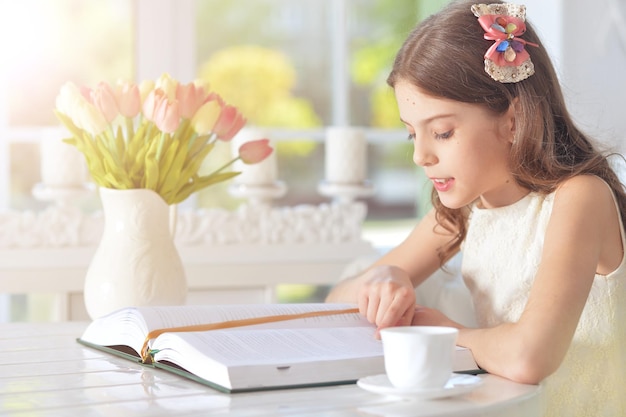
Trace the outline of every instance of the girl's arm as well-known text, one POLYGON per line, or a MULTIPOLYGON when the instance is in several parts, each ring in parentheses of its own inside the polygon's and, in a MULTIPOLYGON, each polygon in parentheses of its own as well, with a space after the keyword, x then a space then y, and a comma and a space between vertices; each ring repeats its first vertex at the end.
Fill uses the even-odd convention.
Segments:
MULTIPOLYGON (((460 329, 458 344, 471 348, 478 364, 487 371, 519 382, 538 383, 557 369, 561 363, 571 342, 596 273, 607 274, 617 269, 623 258, 618 212, 609 189, 599 178, 590 176, 580 176, 567 180, 557 191, 550 220, 547 228, 541 262, 525 308, 518 322, 484 329, 460 329)), ((460 326, 431 310, 424 309, 423 315, 418 307, 413 324, 444 324, 460 326)))
POLYGON ((363 273, 357 276, 344 280, 331 290, 326 300, 328 302, 344 302, 357 303, 361 313, 380 328, 396 325, 405 325, 411 323, 415 306, 415 295, 414 288, 422 282, 440 267, 440 261, 437 249, 448 242, 452 236, 441 227, 437 225, 434 210, 431 210, 418 224, 402 243, 384 255, 363 273))

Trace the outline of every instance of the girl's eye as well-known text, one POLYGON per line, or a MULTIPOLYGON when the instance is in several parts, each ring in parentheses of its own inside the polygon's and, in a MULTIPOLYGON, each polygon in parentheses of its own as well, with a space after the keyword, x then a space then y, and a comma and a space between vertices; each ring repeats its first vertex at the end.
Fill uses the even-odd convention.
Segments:
POLYGON ((409 133, 408 138, 407 136, 407 140, 412 141, 415 139, 415 133, 409 133))
POLYGON ((453 135, 453 130, 451 130, 446 132, 439 134, 441 133, 438 133, 434 132, 434 135, 435 139, 439 140, 443 140, 448 139, 453 135))

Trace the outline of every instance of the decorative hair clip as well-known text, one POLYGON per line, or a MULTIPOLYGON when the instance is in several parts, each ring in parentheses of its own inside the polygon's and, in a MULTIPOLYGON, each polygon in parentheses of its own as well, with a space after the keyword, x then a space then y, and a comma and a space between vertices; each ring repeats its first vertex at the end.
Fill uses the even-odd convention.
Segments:
POLYGON ((534 74, 534 66, 528 53, 525 49, 524 45, 539 46, 534 43, 528 42, 520 38, 526 31, 525 18, 526 6, 507 3, 500 4, 476 4, 471 6, 471 10, 478 20, 485 33, 483 38, 495 41, 485 54, 485 71, 495 80, 502 83, 513 83, 521 81, 534 74))

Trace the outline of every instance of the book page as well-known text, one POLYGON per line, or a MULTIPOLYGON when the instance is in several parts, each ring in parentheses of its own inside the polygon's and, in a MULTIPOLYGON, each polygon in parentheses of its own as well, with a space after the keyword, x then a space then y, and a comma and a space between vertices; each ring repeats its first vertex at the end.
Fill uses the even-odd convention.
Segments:
POLYGON ((169 360, 194 373, 201 372, 198 368, 209 358, 228 367, 259 365, 287 366, 304 362, 348 359, 366 357, 380 357, 382 353, 382 342, 374 337, 375 327, 364 327, 313 328, 291 329, 252 329, 235 331, 223 330, 204 332, 180 333, 166 333, 158 337, 153 344, 153 349, 158 350, 154 357, 155 360, 169 360))
MULTIPOLYGON (((266 364, 280 365, 301 362, 335 360, 383 355, 382 342, 374 337, 375 331, 374 326, 284 329, 259 329, 243 328, 237 331, 227 330, 218 330, 206 332, 176 333, 166 333, 158 337, 153 346, 154 349, 163 349, 170 352, 165 354, 171 357, 171 351, 175 351, 179 354, 189 355, 202 362, 208 357, 215 361, 230 367, 266 364)), ((469 348, 456 346, 453 362, 454 372, 467 371, 475 371, 479 369, 469 348)), ((164 357, 157 354, 156 361, 164 357)))
MULTIPOLYGON (((355 305, 345 304, 313 303, 303 303, 301 304, 261 304, 177 306, 145 307, 127 308, 95 320, 90 324, 81 337, 84 341, 103 346, 120 345, 129 346, 136 351, 140 352, 144 340, 148 333, 153 330, 233 321, 261 317, 298 314, 307 312, 352 309, 355 305)), ((247 327, 272 328, 309 327, 364 326, 370 326, 366 319, 357 313, 335 315, 315 317, 260 324, 247 327)))
MULTIPOLYGON (((149 330, 194 325, 217 323, 261 317, 284 315, 293 315, 302 313, 318 311, 347 310, 356 306, 348 304, 308 303, 300 304, 251 304, 229 305, 191 306, 141 307, 137 309, 143 316, 149 330)), ((367 320, 358 313, 345 314, 315 317, 256 325, 253 327, 270 328, 311 327, 369 326, 367 320)))

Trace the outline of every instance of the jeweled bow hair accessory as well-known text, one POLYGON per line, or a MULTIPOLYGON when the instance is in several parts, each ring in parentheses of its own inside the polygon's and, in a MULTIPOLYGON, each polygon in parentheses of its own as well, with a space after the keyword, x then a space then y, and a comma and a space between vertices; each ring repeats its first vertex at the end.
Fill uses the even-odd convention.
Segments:
POLYGON ((485 54, 485 71, 495 80, 502 83, 512 83, 521 81, 534 74, 534 66, 528 53, 525 49, 525 45, 538 46, 537 44, 526 41, 520 38, 526 32, 525 18, 526 6, 509 3, 497 4, 476 4, 471 6, 471 10, 478 19, 481 26, 485 31, 484 38, 495 41, 485 54))

